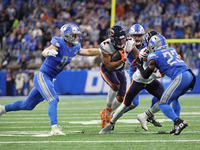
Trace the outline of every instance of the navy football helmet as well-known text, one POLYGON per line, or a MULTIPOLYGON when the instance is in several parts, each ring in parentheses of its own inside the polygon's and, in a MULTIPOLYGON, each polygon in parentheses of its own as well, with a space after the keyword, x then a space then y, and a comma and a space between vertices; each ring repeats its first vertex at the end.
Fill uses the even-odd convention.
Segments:
POLYGON ((148 32, 144 35, 144 40, 147 46, 148 46, 150 38, 155 35, 161 34, 155 30, 152 30, 148 32))
POLYGON ((110 29, 109 34, 109 36, 114 47, 118 49, 124 48, 124 47, 126 43, 126 33, 121 26, 115 25, 117 26, 114 26, 110 29))

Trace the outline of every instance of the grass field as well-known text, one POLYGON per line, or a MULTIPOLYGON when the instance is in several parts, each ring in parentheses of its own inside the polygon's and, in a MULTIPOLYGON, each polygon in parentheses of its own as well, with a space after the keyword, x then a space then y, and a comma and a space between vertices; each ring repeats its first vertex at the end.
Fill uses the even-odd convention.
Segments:
MULTIPOLYGON (((63 130, 68 135, 64 136, 48 136, 50 129, 50 123, 47 112, 48 110, 48 103, 45 101, 40 104, 32 111, 28 111, 10 112, 0 117, 0 150, 24 149, 35 150, 33 149, 60 150, 64 149, 69 150, 83 149, 92 150, 133 150, 148 150, 146 149, 155 150, 200 150, 200 97, 183 97, 179 99, 182 107, 181 114, 181 118, 187 121, 189 125, 179 136, 173 136, 170 134, 158 134, 159 131, 169 132, 174 124, 159 111, 155 116, 162 123, 163 127, 155 127, 149 123, 148 124, 149 131, 144 131, 140 125, 136 118, 137 114, 143 112, 149 108, 151 97, 141 97, 139 106, 134 110, 130 111, 122 116, 115 125, 115 130, 108 134, 100 135, 98 134, 101 129, 99 112, 106 107, 106 98, 70 98, 60 99, 58 107, 58 120, 63 130)), ((0 99, 0 105, 8 104, 15 101, 15 100, 6 99, 4 100, 0 99)))

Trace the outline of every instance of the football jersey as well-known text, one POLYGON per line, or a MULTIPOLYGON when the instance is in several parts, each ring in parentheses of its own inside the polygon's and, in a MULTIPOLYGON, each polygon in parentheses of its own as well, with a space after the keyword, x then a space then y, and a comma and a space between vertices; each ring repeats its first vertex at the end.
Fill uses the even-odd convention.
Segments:
MULTIPOLYGON (((159 72, 157 68, 155 68, 155 70, 148 79, 144 79, 141 74, 138 68, 135 73, 134 73, 132 78, 133 78, 134 81, 145 84, 150 84, 153 80, 157 78, 161 78, 161 74, 159 72)), ((148 67, 147 58, 149 54, 149 50, 145 47, 144 48, 140 50, 139 56, 143 59, 143 68, 146 69, 148 67)))
POLYGON ((150 54, 149 55, 147 61, 154 60, 156 61, 156 67, 163 73, 167 76, 173 79, 178 75, 188 69, 184 61, 180 59, 180 58, 177 53, 175 49, 171 47, 171 48, 164 49, 162 50, 158 50, 150 54))
POLYGON ((50 56, 46 57, 42 65, 39 70, 44 73, 48 74, 50 77, 54 78, 64 69, 66 65, 70 63, 71 59, 78 53, 79 53, 81 49, 81 45, 79 44, 73 46, 69 48, 66 44, 63 38, 55 37, 53 37, 51 41, 51 44, 58 48, 58 55, 57 53, 56 57, 50 56))
MULTIPOLYGON (((101 53, 103 52, 108 54, 111 55, 115 52, 117 51, 114 47, 112 43, 110 38, 108 39, 107 39, 100 44, 100 47, 101 53)), ((135 42, 133 38, 129 37, 128 37, 126 41, 126 43, 124 49, 126 53, 126 58, 127 56, 131 51, 133 47, 134 45, 135 47, 135 42)), ((121 68, 121 66, 122 68, 124 64, 121 64, 120 66, 116 68, 116 70, 121 68)))

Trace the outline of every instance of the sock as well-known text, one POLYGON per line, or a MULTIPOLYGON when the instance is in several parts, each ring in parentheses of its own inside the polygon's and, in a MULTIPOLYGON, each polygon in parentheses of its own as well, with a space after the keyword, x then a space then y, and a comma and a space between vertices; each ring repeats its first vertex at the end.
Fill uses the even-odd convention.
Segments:
POLYGON ((117 93, 117 92, 114 91, 110 88, 109 92, 108 90, 107 101, 107 106, 111 106, 113 102, 115 97, 116 97, 117 93))
POLYGON ((148 110, 152 115, 158 112, 159 111, 160 111, 158 104, 159 104, 159 101, 157 102, 148 110))
POLYGON ((58 101, 56 100, 52 100, 54 101, 49 102, 48 114, 51 122, 51 126, 52 125, 58 124, 57 117, 57 107, 58 101))
POLYGON ((128 107, 126 105, 122 103, 115 112, 110 122, 114 123, 113 124, 122 116, 124 112, 128 107))
POLYGON ((161 103, 158 105, 161 111, 169 118, 174 122, 176 119, 177 118, 179 117, 175 114, 175 113, 171 106, 165 103, 161 103))
POLYGON ((172 100, 172 107, 176 115, 180 118, 181 105, 180 104, 178 100, 174 100, 173 102, 172 100))
POLYGON ((113 112, 116 108, 118 108, 121 103, 115 98, 113 102, 111 107, 112 109, 113 112))

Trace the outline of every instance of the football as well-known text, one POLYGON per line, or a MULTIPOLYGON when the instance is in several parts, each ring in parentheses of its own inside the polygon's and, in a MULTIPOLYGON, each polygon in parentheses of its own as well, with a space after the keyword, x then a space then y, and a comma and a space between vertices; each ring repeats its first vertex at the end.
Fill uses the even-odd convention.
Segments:
POLYGON ((117 51, 113 53, 111 57, 111 62, 113 62, 117 61, 121 59, 121 55, 120 55, 119 51, 117 51))

